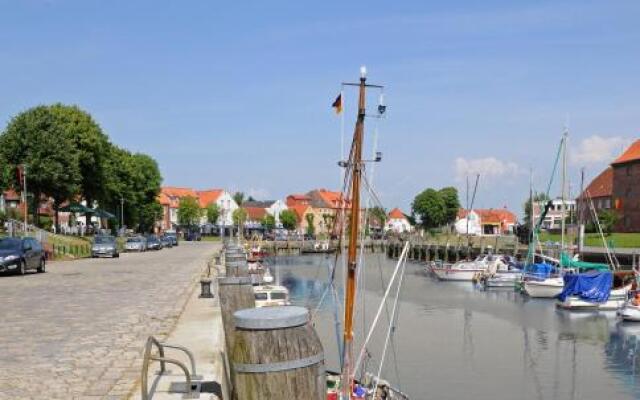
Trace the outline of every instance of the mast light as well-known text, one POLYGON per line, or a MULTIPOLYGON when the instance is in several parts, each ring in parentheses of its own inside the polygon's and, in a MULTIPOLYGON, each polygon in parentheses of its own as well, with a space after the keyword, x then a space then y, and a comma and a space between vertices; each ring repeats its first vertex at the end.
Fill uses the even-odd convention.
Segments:
POLYGON ((364 65, 360 67, 360 75, 361 79, 365 79, 367 74, 367 72, 366 65, 365 67, 364 65))

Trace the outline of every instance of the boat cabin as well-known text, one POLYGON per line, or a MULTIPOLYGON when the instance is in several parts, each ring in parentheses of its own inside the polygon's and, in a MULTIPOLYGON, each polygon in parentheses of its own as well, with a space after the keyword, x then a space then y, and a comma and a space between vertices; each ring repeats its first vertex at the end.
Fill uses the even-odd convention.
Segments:
POLYGON ((287 288, 283 286, 262 285, 264 286, 254 286, 255 306, 258 307, 281 306, 290 305, 289 296, 289 292, 287 288))

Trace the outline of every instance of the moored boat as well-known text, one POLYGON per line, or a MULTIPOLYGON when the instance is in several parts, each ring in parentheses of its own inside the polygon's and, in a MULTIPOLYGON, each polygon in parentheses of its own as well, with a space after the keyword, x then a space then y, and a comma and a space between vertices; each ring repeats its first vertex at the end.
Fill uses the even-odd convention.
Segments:
POLYGON ((584 273, 574 274, 568 274, 564 276, 565 287, 562 292, 558 297, 557 306, 562 309, 578 311, 581 310, 590 310, 613 311, 617 310, 624 306, 627 300, 629 291, 630 291, 633 283, 622 280, 618 280, 618 284, 614 286, 614 274, 610 271, 597 271, 593 270, 584 273))
POLYGON ((431 263, 431 271, 435 274, 438 279, 445 281, 471 281, 480 273, 485 272, 489 264, 493 259, 491 255, 481 255, 472 261, 463 261, 452 264, 442 263, 431 263))

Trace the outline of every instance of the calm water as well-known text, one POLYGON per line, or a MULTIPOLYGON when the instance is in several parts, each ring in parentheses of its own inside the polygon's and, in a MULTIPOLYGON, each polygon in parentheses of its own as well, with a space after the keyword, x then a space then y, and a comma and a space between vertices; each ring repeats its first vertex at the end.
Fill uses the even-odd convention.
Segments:
MULTIPOLYGON (((424 273, 421 265, 408 263, 402 292, 398 327, 394 337, 396 364, 393 349, 389 348, 382 374, 415 399, 599 399, 640 399, 640 325, 618 324, 613 313, 572 313, 557 311, 552 301, 526 299, 515 292, 503 290, 486 292, 474 288, 471 283, 451 283, 439 282, 424 273)), ((277 263, 279 279, 291 290, 293 303, 315 308, 327 283, 327 268, 335 257, 315 256, 279 257, 269 263, 277 263)), ((368 255, 365 270, 365 295, 357 316, 359 336, 363 336, 362 329, 363 320, 371 321, 384 291, 381 282, 389 279, 395 263, 381 255, 368 255)), ((336 369, 338 357, 332 312, 334 306, 330 302, 323 302, 315 322, 325 348, 329 368, 336 369)), ((382 322, 369 349, 368 369, 376 372, 387 325, 387 318, 384 312, 382 322)))

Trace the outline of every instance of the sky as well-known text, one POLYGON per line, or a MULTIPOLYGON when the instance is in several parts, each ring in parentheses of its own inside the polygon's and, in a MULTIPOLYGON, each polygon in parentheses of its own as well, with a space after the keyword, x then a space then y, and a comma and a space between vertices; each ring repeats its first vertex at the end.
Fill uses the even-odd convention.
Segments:
MULTIPOLYGON (((638 1, 493 1, 288 1, 74 1, 0 0, 0 130, 18 113, 35 105, 57 102, 76 104, 91 114, 116 145, 152 155, 159 163, 165 185, 240 190, 259 199, 273 199, 317 188, 339 189, 342 126, 348 140, 354 127, 356 92, 346 87, 344 120, 329 107, 345 82, 357 81, 361 64, 367 66, 369 83, 384 85, 384 101, 388 107, 385 119, 366 119, 366 152, 383 151, 383 162, 369 167, 369 178, 386 208, 400 207, 407 213, 414 196, 427 187, 457 186, 464 205, 466 176, 480 175, 475 207, 508 207, 519 214, 528 192, 530 170, 536 190, 544 190, 551 173, 555 154, 565 126, 569 128, 568 171, 572 194, 578 192, 582 167, 588 182, 640 134, 640 30, 638 1)), ((369 111, 374 116, 378 93, 368 95, 369 111)), ((550 195, 560 194, 558 177, 550 195)))

